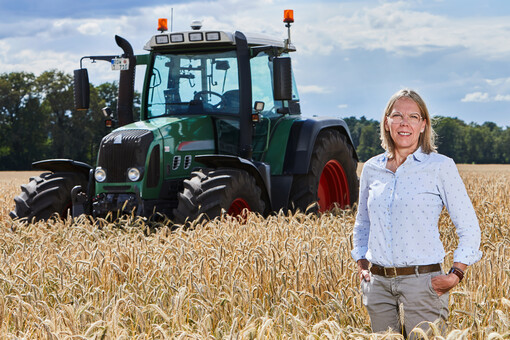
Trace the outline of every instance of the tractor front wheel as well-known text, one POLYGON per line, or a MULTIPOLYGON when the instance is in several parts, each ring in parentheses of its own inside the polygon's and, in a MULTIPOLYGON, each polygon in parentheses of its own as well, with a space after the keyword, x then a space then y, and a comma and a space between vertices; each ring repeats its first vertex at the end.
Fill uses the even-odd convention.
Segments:
POLYGON ((295 175, 294 177, 290 195, 290 202, 292 207, 297 210, 313 212, 323 212, 329 210, 337 205, 341 208, 345 208, 355 203, 358 197, 358 179, 356 171, 357 165, 352 146, 348 143, 344 135, 336 130, 329 129, 321 131, 317 137, 310 162, 308 173, 301 175, 295 175), (319 204, 312 205, 315 201, 319 204))
POLYGON ((230 215, 236 216, 241 215, 246 211, 250 211, 263 213, 265 208, 265 203, 263 199, 261 190, 256 183, 255 178, 243 170, 231 169, 204 169, 192 172, 190 179, 184 181, 184 191, 178 195, 178 206, 174 211, 174 219, 176 223, 183 224, 196 220, 199 222, 212 219, 221 215, 223 210, 230 215))
POLYGON ((83 175, 77 173, 65 172, 56 172, 54 173, 44 173, 38 176, 30 178, 30 183, 21 186, 22 193, 14 198, 16 205, 14 211, 10 211, 10 217, 14 219, 24 219, 30 221, 33 219, 36 221, 48 219, 56 214, 63 218, 67 217, 68 211, 72 207, 71 192, 72 188, 77 185, 81 185, 83 188, 87 188, 87 181, 83 175))

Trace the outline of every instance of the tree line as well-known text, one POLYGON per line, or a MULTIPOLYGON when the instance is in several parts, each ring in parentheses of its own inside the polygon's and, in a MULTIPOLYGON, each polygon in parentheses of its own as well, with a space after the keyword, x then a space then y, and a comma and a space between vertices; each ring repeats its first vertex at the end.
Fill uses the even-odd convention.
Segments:
MULTIPOLYGON (((49 70, 36 77, 33 73, 17 72, 0 74, 0 170, 26 170, 31 168, 31 163, 38 160, 54 158, 66 158, 94 164, 101 139, 105 135, 111 131, 105 127, 104 118, 100 111, 103 107, 108 106, 115 112, 117 104, 118 83, 114 82, 107 82, 96 86, 90 85, 90 109, 86 111, 78 111, 74 109, 73 85, 73 76, 56 70, 49 70)), ((139 101, 139 94, 135 94, 135 101, 139 101)), ((135 111, 140 107, 135 105, 135 111)))
MULTIPOLYGON (((68 158, 94 165, 101 138, 112 131, 104 126, 104 116, 100 113, 103 107, 107 106, 116 111, 118 86, 116 82, 107 82, 96 86, 90 85, 90 109, 86 111, 76 111, 74 107, 72 75, 56 70, 50 70, 36 76, 32 73, 22 72, 0 73, 0 170, 26 170, 31 168, 31 162, 52 158, 68 158)), ((438 135, 438 151, 454 159, 458 163, 510 163, 510 128, 504 129, 489 121, 481 125, 473 123, 467 124, 458 118, 442 117, 434 117, 433 126, 438 135)), ((350 129, 351 135, 360 161, 365 161, 371 157, 382 152, 379 136, 379 121, 364 118, 349 117, 345 119, 350 129)), ((135 118, 139 113, 140 94, 135 93, 135 118)))
MULTIPOLYGON (((510 163, 510 127, 503 128, 498 126, 492 122, 486 122, 482 124, 470 123, 468 124, 457 118, 435 116, 432 120, 432 125, 437 135, 436 143, 438 147, 438 152, 454 159, 456 163, 493 164, 506 164, 510 163)), ((359 118, 353 117, 344 119, 349 126, 352 138, 358 155, 361 161, 366 161, 371 157, 384 151, 381 147, 379 121, 373 120, 369 120, 364 117, 359 118)))

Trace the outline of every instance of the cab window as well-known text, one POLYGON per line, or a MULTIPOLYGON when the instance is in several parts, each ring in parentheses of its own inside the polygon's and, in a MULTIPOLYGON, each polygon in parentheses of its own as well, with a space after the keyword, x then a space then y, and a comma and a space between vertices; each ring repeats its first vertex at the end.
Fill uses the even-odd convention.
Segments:
POLYGON ((235 50, 226 52, 195 54, 157 54, 154 59, 147 100, 148 118, 169 115, 196 114, 218 113, 239 114, 239 92, 237 60, 235 50))

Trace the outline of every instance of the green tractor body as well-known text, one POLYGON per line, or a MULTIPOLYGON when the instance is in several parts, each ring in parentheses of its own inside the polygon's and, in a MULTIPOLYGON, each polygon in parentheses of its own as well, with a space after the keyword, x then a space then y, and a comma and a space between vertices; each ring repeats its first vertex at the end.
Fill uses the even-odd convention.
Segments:
MULTIPOLYGON (((64 216, 71 205, 73 215, 88 214, 105 217, 109 212, 133 213, 144 216, 161 213, 180 223, 200 218, 213 218, 223 213, 240 214, 246 209, 265 214, 282 209, 306 209, 315 202, 311 209, 324 211, 337 205, 343 208, 354 204, 358 196, 357 159, 347 126, 343 120, 334 118, 303 118, 300 111, 299 98, 293 76, 289 52, 295 51, 293 44, 258 35, 195 30, 186 32, 164 33, 153 36, 145 47, 149 54, 135 56, 127 40, 116 37, 117 44, 125 51, 122 56, 90 56, 91 60, 109 60, 120 71, 119 92, 116 123, 118 127, 101 140, 96 167, 69 160, 47 160, 34 163, 34 168, 49 171, 22 187, 22 194, 16 197, 16 210, 10 213, 13 218, 45 219, 56 213, 64 216), (146 65, 146 70, 142 98, 140 121, 132 121, 135 65, 146 65)), ((75 70, 75 102, 78 109, 88 109, 88 76, 85 69, 75 70)))

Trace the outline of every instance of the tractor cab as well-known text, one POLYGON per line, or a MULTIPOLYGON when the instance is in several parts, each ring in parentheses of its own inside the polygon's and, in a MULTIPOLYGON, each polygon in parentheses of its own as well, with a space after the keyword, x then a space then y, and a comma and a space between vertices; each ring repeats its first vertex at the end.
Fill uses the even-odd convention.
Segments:
POLYGON ((149 65, 147 69, 142 108, 142 120, 151 120, 164 117, 190 117, 207 116, 212 122, 216 133, 215 144, 219 154, 240 155, 240 134, 253 137, 251 141, 246 137, 245 144, 252 144, 253 158, 259 159, 267 145, 267 139, 271 124, 286 114, 300 114, 298 93, 292 75, 288 53, 295 50, 294 46, 268 36, 217 31, 199 31, 200 25, 193 26, 195 30, 185 32, 163 33, 166 27, 160 24, 161 34, 153 36, 145 45, 145 49, 151 52, 149 65), (286 93, 281 92, 283 83, 285 87, 286 93))

